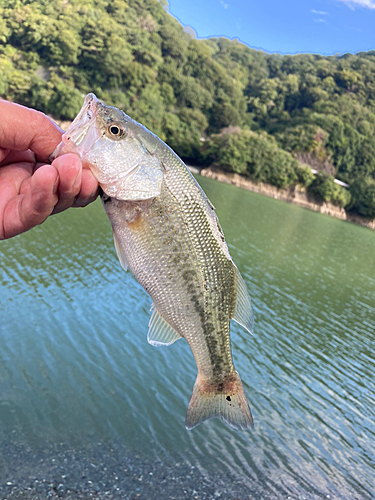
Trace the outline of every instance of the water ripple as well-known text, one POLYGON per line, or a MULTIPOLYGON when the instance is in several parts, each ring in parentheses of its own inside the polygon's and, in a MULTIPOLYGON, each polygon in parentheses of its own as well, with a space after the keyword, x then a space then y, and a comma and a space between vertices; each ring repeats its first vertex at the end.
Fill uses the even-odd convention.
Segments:
POLYGON ((276 498, 305 495, 343 499, 371 498, 375 489, 375 459, 373 443, 375 438, 374 338, 375 324, 374 232, 205 179, 200 179, 217 209, 232 255, 250 290, 255 312, 255 334, 251 336, 235 323, 231 325, 234 363, 243 380, 255 420, 255 432, 238 434, 214 419, 187 433, 184 428, 185 413, 196 375, 195 361, 184 339, 169 348, 154 349, 146 340, 151 300, 130 274, 122 271, 117 261, 108 223, 100 205, 59 215, 31 232, 0 244, 0 343, 0 439, 12 436, 37 448, 60 442, 74 447, 91 440, 122 443, 151 460, 181 461, 208 475, 216 473, 248 487, 258 483, 265 497, 276 498))

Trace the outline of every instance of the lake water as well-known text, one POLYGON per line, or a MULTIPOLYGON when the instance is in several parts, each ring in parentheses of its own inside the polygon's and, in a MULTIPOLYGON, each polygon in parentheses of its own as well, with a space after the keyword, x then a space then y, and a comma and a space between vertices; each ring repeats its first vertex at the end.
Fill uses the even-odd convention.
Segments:
MULTIPOLYGON (((3 498, 25 498, 16 494, 27 482, 51 480, 57 473, 68 479, 83 461, 91 464, 90 477, 82 473, 75 483, 77 489, 80 481, 95 484, 100 498, 99 474, 103 482, 115 454, 118 463, 129 464, 123 470, 124 478, 136 460, 138 469, 148 466, 159 498, 224 498, 224 485, 233 493, 225 498, 294 498, 369 499, 375 497, 375 232, 205 178, 197 178, 215 206, 232 255, 248 286, 255 310, 255 331, 253 337, 233 322, 231 329, 234 363, 242 378, 255 419, 254 432, 234 432, 215 418, 188 432, 184 426, 185 413, 196 376, 195 361, 184 339, 167 348, 153 348, 146 341, 151 300, 130 274, 122 271, 114 251, 109 223, 99 201, 84 210, 72 210, 49 219, 45 224, 17 238, 0 243, 0 482, 3 498), (188 477, 203 479, 177 497, 162 495, 173 481, 178 492, 177 467, 182 469, 186 487, 188 477), (212 481, 217 485, 210 497, 204 494, 212 481)), ((131 492, 112 485, 114 498, 146 498, 143 475, 131 492)))

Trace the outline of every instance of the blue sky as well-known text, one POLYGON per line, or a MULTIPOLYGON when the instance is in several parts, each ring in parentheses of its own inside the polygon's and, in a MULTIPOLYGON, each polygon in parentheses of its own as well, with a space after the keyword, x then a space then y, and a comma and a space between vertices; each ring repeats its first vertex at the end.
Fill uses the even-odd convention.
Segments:
POLYGON ((222 35, 231 38, 237 38, 251 47, 268 51, 292 54, 304 52, 317 53, 327 55, 340 53, 364 51, 375 49, 375 0, 211 0, 169 0, 169 11, 184 25, 188 25, 194 28, 199 38, 222 35))

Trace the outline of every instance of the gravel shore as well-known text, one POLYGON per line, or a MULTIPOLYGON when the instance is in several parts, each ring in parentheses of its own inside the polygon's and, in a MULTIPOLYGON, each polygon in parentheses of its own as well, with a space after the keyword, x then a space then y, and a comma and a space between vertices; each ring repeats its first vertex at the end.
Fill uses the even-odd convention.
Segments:
MULTIPOLYGON (((186 499, 199 500, 215 500, 220 499, 231 500, 272 499, 276 498, 274 492, 251 490, 232 478, 213 476, 207 477, 195 467, 180 463, 167 465, 159 461, 146 462, 138 456, 131 456, 124 452, 110 448, 99 443, 84 450, 67 449, 64 445, 58 445, 42 452, 36 452, 24 446, 3 443, 0 447, 0 500, 13 500, 17 499, 30 500, 62 499, 69 500, 83 499, 102 500, 182 500, 186 499)), ((279 498, 288 498, 284 495, 279 498)))

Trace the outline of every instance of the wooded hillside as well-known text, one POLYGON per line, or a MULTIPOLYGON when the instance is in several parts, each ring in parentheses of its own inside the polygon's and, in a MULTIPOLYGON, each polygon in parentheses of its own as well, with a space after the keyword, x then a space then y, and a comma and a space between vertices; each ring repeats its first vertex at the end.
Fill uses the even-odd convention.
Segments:
POLYGON ((308 54, 291 56, 274 55, 254 50, 239 42, 226 39, 195 40, 169 13, 166 2, 154 0, 0 0, 0 96, 34 107, 61 119, 72 119, 81 107, 83 94, 92 92, 109 104, 115 105, 159 135, 183 158, 206 164, 216 162, 226 169, 283 187, 299 183, 322 198, 369 217, 375 217, 375 51, 350 55, 326 57, 308 54), (349 191, 333 183, 333 176, 349 184, 349 191), (306 164, 322 172, 314 177, 306 164))

